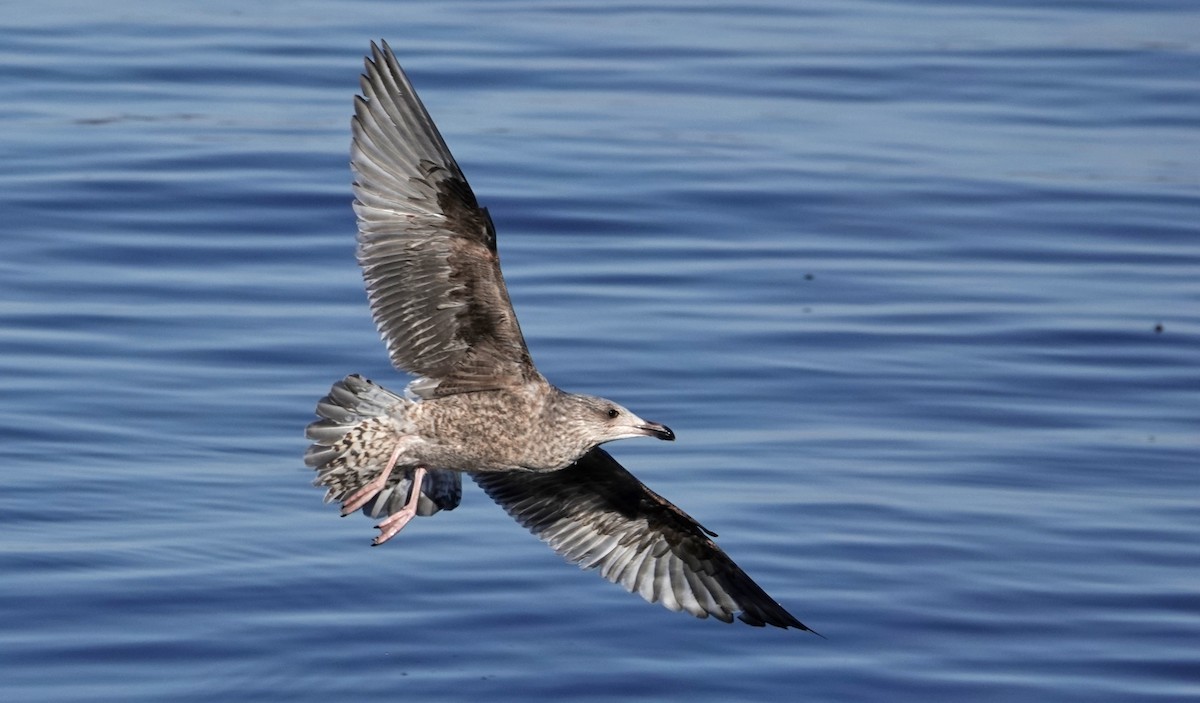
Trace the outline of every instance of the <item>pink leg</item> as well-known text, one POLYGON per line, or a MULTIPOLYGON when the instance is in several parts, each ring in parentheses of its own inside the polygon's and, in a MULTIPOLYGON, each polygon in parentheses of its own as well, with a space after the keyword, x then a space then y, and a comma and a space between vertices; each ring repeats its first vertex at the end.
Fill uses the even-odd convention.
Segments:
POLYGON ((392 471, 402 451, 408 446, 409 442, 401 438, 397 443, 384 470, 375 478, 346 498, 342 505, 341 516, 347 516, 360 508, 365 504, 385 487, 392 471))
POLYGON ((427 470, 423 467, 418 467, 414 470, 409 497, 405 504, 401 509, 384 520, 376 527, 382 531, 372 542, 372 546, 378 546, 389 540, 401 531, 406 524, 416 515, 417 506, 421 495, 421 487, 427 470))

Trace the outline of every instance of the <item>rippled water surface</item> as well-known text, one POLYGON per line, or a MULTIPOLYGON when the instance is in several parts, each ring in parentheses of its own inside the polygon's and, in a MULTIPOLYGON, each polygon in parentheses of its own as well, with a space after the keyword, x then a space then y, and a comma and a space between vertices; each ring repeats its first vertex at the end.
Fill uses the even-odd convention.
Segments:
POLYGON ((1020 2, 494 3, 260 2, 159 3, 43 1, 9 9, 0 32, 0 207, 4 248, 0 259, 0 699, 7 701, 528 700, 1197 701, 1200 690, 1200 14, 1190 2, 1020 2), (397 51, 498 228, 509 285, 534 356, 549 379, 570 390, 601 393, 677 430, 678 443, 619 442, 613 453, 652 487, 722 535, 719 542, 771 595, 828 638, 693 619, 655 607, 561 561, 470 485, 459 510, 416 522, 385 548, 370 549, 371 522, 324 507, 300 459, 314 403, 337 377, 356 371, 399 388, 369 316, 354 255, 347 149, 351 99, 369 40, 384 36, 397 51))

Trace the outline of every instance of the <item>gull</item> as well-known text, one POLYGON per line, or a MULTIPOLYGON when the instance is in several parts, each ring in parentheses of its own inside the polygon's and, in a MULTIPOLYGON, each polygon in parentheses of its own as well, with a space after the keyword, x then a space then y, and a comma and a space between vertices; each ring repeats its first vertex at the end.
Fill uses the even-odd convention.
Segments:
POLYGON ((318 403, 304 462, 318 472, 314 484, 326 488, 325 502, 340 502, 343 517, 358 510, 381 520, 373 545, 389 542, 412 518, 455 508, 461 499, 461 474, 466 473, 509 514, 568 560, 671 610, 732 622, 735 615, 746 624, 810 630, 768 595, 711 540, 716 535, 644 485, 599 446, 607 442, 636 437, 675 440, 673 430, 601 397, 565 392, 550 384, 534 366, 510 302, 499 264, 495 230, 386 41, 370 47, 352 122, 351 160, 359 235, 357 251, 373 316, 394 366, 416 377, 400 395, 354 373, 342 379, 318 403))

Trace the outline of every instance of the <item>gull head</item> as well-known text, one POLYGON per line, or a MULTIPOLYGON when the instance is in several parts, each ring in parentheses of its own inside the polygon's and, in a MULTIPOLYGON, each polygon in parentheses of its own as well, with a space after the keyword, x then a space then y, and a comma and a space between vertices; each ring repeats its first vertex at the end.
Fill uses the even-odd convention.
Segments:
POLYGON ((563 393, 559 400, 557 425, 564 434, 576 437, 585 445, 584 451, 607 442, 623 439, 646 436, 673 442, 675 436, 672 430, 663 424, 643 419, 622 406, 607 399, 587 395, 563 393))

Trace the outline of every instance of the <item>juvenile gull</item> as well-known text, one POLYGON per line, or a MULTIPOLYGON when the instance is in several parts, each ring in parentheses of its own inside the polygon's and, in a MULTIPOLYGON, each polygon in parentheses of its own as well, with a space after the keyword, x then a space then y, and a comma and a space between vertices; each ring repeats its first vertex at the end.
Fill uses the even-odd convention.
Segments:
POLYGON ((549 384, 532 363, 500 272, 494 228, 387 44, 373 46, 355 105, 351 154, 359 231, 357 256, 363 272, 372 312, 395 366, 417 377, 400 396, 356 374, 343 379, 318 403, 305 460, 318 474, 313 484, 327 488, 326 501, 340 501, 343 516, 358 510, 383 519, 373 545, 391 540, 413 517, 456 508, 461 496, 461 474, 466 471, 502 508, 568 560, 669 609, 731 622, 735 615, 750 625, 808 629, 768 595, 710 540, 716 535, 646 487, 600 447, 604 442, 641 436, 673 441, 673 431, 606 399, 564 392, 549 384))

